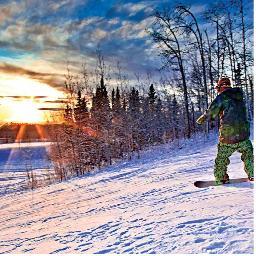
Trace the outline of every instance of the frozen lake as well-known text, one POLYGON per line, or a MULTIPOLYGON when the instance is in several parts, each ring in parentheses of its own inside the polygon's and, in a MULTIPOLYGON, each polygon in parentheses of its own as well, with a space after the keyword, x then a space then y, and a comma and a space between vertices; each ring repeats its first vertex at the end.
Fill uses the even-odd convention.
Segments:
POLYGON ((27 186, 28 179, 27 176, 27 171, 32 171, 38 175, 53 168, 52 167, 51 162, 48 157, 48 152, 51 142, 33 142, 31 143, 20 143, 0 144, 0 194, 3 194, 16 191, 21 189, 27 186))
POLYGON ((51 163, 48 157, 48 152, 47 154, 49 148, 50 142, 36 142, 32 143, 20 143, 0 144, 0 172, 23 172, 29 169, 41 169, 50 168, 51 163))

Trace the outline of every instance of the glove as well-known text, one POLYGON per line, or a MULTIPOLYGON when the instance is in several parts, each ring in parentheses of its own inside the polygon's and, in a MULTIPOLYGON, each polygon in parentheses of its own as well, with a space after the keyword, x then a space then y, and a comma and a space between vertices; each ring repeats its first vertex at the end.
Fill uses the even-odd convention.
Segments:
POLYGON ((200 116, 196 121, 196 123, 200 125, 204 123, 206 119, 206 114, 204 114, 200 116))

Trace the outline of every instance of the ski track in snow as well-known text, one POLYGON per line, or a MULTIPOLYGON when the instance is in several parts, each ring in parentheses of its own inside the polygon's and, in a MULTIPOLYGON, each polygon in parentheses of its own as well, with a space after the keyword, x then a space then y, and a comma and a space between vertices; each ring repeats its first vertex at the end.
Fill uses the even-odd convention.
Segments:
MULTIPOLYGON (((196 140, 184 143, 180 149, 174 149, 169 145, 158 146, 142 153, 141 158, 126 162, 121 162, 81 178, 75 178, 65 182, 52 185, 32 191, 22 191, 1 195, 0 210, 0 253, 149 253, 253 253, 253 184, 249 182, 245 183, 200 189, 194 187, 193 182, 197 180, 206 180, 213 179, 213 166, 216 153, 216 139, 213 135, 210 141, 196 140)), ((239 154, 231 156, 231 163, 229 169, 230 178, 246 177, 239 154)))

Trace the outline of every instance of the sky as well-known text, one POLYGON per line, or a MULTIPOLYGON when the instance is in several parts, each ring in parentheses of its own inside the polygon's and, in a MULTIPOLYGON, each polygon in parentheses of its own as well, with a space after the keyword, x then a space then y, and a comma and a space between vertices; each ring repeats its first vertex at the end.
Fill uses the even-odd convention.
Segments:
MULTIPOLYGON (((148 1, 126 0, 46 0, 42 1, 36 0, 0 0, 0 121, 12 121, 14 115, 10 113, 15 111, 16 107, 11 110, 7 103, 20 102, 28 97, 40 109, 58 109, 65 96, 64 76, 67 72, 67 65, 75 75, 81 68, 82 64, 86 63, 87 70, 94 71, 96 64, 96 50, 100 49, 106 62, 113 66, 119 64, 134 80, 137 74, 155 73, 161 64, 157 48, 145 30, 150 26, 153 20, 152 14, 155 9, 165 5, 170 6, 177 2, 170 0, 154 0, 148 1)), ((210 1, 182 1, 192 6, 193 13, 197 13, 205 10, 210 1)))

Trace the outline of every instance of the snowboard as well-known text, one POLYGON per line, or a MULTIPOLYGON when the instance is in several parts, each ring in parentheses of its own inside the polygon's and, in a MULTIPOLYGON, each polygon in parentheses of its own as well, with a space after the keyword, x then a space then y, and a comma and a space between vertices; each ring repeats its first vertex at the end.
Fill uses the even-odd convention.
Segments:
POLYGON ((212 186, 220 186, 239 183, 245 182, 249 182, 250 180, 247 178, 238 178, 236 179, 230 179, 229 183, 218 185, 213 180, 211 181, 198 181, 194 182, 194 185, 199 188, 204 188, 212 186))

